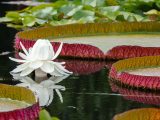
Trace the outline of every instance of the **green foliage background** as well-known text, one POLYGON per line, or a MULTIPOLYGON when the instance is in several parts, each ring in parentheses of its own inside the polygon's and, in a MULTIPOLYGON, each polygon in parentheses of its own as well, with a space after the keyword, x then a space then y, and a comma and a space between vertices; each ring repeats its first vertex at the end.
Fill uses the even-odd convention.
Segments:
MULTIPOLYGON (((124 21, 131 22, 135 21, 139 22, 152 21, 159 21, 160 11, 159 13, 160 7, 160 1, 158 0, 71 0, 73 1, 65 0, 60 0, 56 1, 54 0, 50 3, 41 5, 33 7, 33 6, 26 7, 25 9, 18 11, 10 11, 6 13, 5 17, 1 17, 0 20, 1 23, 7 23, 7 27, 12 27, 18 29, 32 27, 48 25, 53 25, 53 26, 69 24, 80 23, 84 23, 105 22, 119 22, 124 21)), ((46 1, 44 0, 38 0, 41 1, 46 1)))

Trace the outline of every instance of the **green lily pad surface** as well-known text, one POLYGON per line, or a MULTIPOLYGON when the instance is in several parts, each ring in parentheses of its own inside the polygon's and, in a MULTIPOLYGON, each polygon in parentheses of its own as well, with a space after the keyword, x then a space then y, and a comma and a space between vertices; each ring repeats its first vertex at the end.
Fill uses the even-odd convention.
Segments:
POLYGON ((86 44, 95 46, 99 48, 105 53, 114 47, 124 45, 134 46, 151 47, 160 47, 159 42, 160 44, 159 36, 160 38, 160 35, 156 34, 155 35, 151 34, 138 34, 134 33, 136 34, 128 34, 106 35, 90 36, 75 37, 61 38, 53 39, 53 41, 58 42, 63 41, 61 42, 72 44, 77 43, 82 44, 86 44))
POLYGON ((14 100, 7 98, 0 98, 0 112, 2 112, 13 111, 13 110, 25 108, 30 106, 31 105, 27 103, 22 101, 14 100))

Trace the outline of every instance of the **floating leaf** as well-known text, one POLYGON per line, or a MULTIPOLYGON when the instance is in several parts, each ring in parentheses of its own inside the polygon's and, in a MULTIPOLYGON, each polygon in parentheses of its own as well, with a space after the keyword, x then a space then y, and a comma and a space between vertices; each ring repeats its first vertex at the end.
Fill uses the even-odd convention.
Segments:
POLYGON ((33 11, 33 16, 37 17, 38 18, 45 19, 43 20, 47 19, 51 19, 53 15, 56 15, 57 14, 57 10, 52 7, 47 7, 43 9, 39 9, 35 11, 33 11))
MULTIPOLYGON (((160 41, 156 38, 159 37, 158 33, 153 34, 153 32, 159 31, 160 29, 160 23, 158 22, 121 22, 99 23, 95 23, 77 24, 61 25, 62 23, 60 22, 64 22, 67 24, 67 20, 62 20, 58 23, 51 23, 54 25, 59 24, 59 26, 56 26, 40 27, 36 29, 20 32, 16 35, 16 39, 15 46, 16 49, 21 49, 20 45, 20 41, 24 44, 27 49, 33 45, 37 39, 42 38, 44 39, 49 38, 52 43, 52 45, 55 45, 54 42, 59 42, 63 40, 65 40, 62 42, 66 43, 64 46, 64 50, 61 55, 65 56, 76 57, 86 57, 91 58, 104 59, 106 56, 106 59, 121 59, 133 57, 137 57, 151 55, 160 55, 160 48, 158 48, 158 44, 156 44, 160 41), (113 36, 108 36, 108 33, 117 33, 118 31, 119 35, 113 36), (134 32, 138 32, 141 31, 146 31, 143 33, 144 32, 139 33, 140 35, 133 33, 134 32), (79 46, 74 44, 77 43, 84 43, 79 45, 79 46), (109 40, 106 39, 110 39, 112 40, 112 44, 111 45, 109 40), (152 39, 152 45, 148 39, 152 39), (74 52, 74 54, 71 49, 73 49, 76 48, 74 52), (73 35, 74 37, 79 36, 78 38, 74 39, 73 35), (143 41, 142 42, 141 38, 144 37, 143 41), (124 32, 129 32, 125 35, 124 32), (119 47, 114 47, 116 46, 121 46, 119 47), (84 49, 85 47, 86 51, 84 49), (69 37, 71 38, 66 38, 69 37), (127 46, 122 46, 125 45, 127 46), (136 45, 138 46, 133 46, 136 45)), ((60 44, 56 44, 56 48, 58 45, 60 44)), ((70 21, 73 22, 75 21, 70 21)))
POLYGON ((110 77, 115 80, 127 85, 134 87, 139 87, 144 89, 159 90, 160 88, 160 77, 156 75, 149 75, 151 76, 145 75, 136 75, 128 72, 131 70, 136 70, 146 68, 155 68, 160 66, 160 61, 159 63, 160 57, 160 56, 147 56, 145 57, 140 57, 132 58, 124 60, 119 61, 113 64, 110 73, 110 77))
POLYGON ((143 13, 146 15, 160 15, 160 11, 153 9, 151 10, 143 13))
POLYGON ((15 28, 16 29, 21 29, 25 27, 22 25, 20 25, 9 23, 8 22, 7 27, 15 28))
POLYGON ((118 15, 119 15, 120 11, 119 12, 120 6, 110 6, 108 7, 103 7, 99 8, 99 11, 98 12, 102 14, 112 20, 115 20, 118 15))
POLYGON ((87 5, 94 7, 96 7, 96 4, 97 0, 82 0, 82 4, 87 5))
POLYGON ((31 16, 25 16, 22 21, 23 25, 26 26, 30 27, 34 25, 36 21, 35 17, 31 16))
POLYGON ((8 110, 6 108, 4 112, 2 108, 0 114, 0 118, 4 120, 13 119, 11 120, 24 119, 31 119, 33 120, 38 118, 38 113, 39 115, 40 108, 34 95, 30 90, 22 87, 13 86, 9 85, 0 84, 0 97, 1 101, 0 101, 2 104, 0 106, 2 105, 3 106, 4 101, 6 106, 6 103, 12 104, 14 106, 18 106, 14 104, 19 104, 17 105, 23 107, 21 108, 13 108, 12 110, 8 110), (27 106, 22 105, 24 104, 27 104, 27 106))
POLYGON ((6 17, 16 21, 19 20, 20 16, 18 12, 13 12, 15 11, 11 12, 8 12, 6 15, 6 17))
POLYGON ((19 38, 19 39, 36 40, 34 39, 45 38, 51 38, 72 36, 96 35, 97 33, 100 34, 104 34, 104 35, 109 33, 116 32, 122 33, 127 32, 139 32, 141 29, 141 31, 150 32, 155 32, 160 30, 160 23, 158 22, 114 22, 112 23, 96 23, 80 24, 64 25, 60 27, 58 26, 41 27, 39 28, 27 31, 20 32, 15 36, 19 38), (42 34, 39 34, 40 33, 42 34))
POLYGON ((118 2, 115 0, 106 0, 106 3, 110 6, 114 6, 118 5, 118 2))
POLYGON ((51 21, 50 24, 54 26, 64 25, 65 23, 65 25, 69 24, 73 24, 76 23, 76 20, 70 20, 72 19, 69 20, 63 19, 59 21, 51 21))
POLYGON ((74 8, 66 14, 68 15, 66 16, 71 16, 75 14, 75 13, 83 8, 83 6, 78 6, 74 8))
POLYGON ((102 6, 100 7, 105 6, 106 6, 105 2, 107 1, 105 0, 97 0, 96 5, 98 7, 102 6))
POLYGON ((160 1, 159 0, 155 0, 156 4, 157 7, 160 8, 160 1))
POLYGON ((128 12, 120 12, 119 14, 124 16, 124 18, 125 20, 130 22, 137 21, 139 22, 143 20, 144 18, 140 15, 135 14, 128 12))
POLYGON ((137 20, 135 16, 130 16, 132 15, 128 16, 127 20, 130 22, 138 21, 137 20))
POLYGON ((93 18, 95 14, 94 12, 86 10, 81 10, 77 12, 73 15, 73 17, 72 18, 76 20, 78 20, 82 18, 86 18, 87 21, 89 18, 93 18), (88 18, 88 19, 87 20, 87 18, 88 18))
MULTIPOLYGON (((130 1, 122 0, 124 1, 108 0, 81 0, 67 1, 61 0, 53 3, 44 4, 33 7, 31 7, 31 6, 19 11, 12 11, 7 13, 5 20, 3 17, 0 21, 1 22, 13 23, 16 25, 20 25, 22 24, 25 29, 26 25, 27 24, 23 24, 23 18, 27 16, 34 16, 36 20, 36 24, 30 23, 29 26, 30 27, 45 25, 46 23, 50 23, 55 26, 57 24, 52 24, 55 23, 60 23, 58 22, 62 20, 64 21, 68 20, 68 22, 62 22, 64 25, 70 23, 70 21, 74 21, 74 23, 103 22, 112 22, 110 21, 117 22, 126 21, 130 22, 137 21, 157 21, 160 19, 150 18, 146 18, 147 15, 143 13, 154 8, 154 5, 158 5, 159 1, 158 0, 152 1, 143 1, 145 0, 139 1, 130 1), (145 7, 143 9, 143 6, 147 6, 147 10, 145 7)), ((28 24, 28 20, 26 20, 27 22, 28 24)), ((8 25, 11 27, 13 26, 8 25)))
POLYGON ((12 20, 12 18, 5 17, 1 17, 0 19, 0 23, 3 22, 11 22, 12 20))
POLYGON ((40 24, 41 25, 45 24, 46 22, 47 24, 47 20, 40 19, 36 18, 36 23, 40 24))

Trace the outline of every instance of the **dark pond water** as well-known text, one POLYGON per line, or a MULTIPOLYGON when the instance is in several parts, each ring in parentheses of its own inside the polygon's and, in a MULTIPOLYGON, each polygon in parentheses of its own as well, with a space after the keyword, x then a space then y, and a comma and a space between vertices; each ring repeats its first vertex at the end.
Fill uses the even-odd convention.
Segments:
MULTIPOLYGON (((63 103, 60 102, 58 95, 54 91, 54 98, 51 104, 47 107, 45 107, 51 115, 56 116, 62 120, 112 120, 115 115, 129 110, 143 108, 148 108, 159 107, 160 99, 160 94, 156 93, 152 93, 143 91, 134 90, 131 88, 121 88, 109 81, 108 75, 109 71, 108 65, 111 61, 106 62, 94 61, 83 61, 67 60, 66 62, 68 65, 70 70, 74 71, 74 74, 65 79, 58 84, 66 87, 66 90, 61 92, 63 97, 63 103)), ((13 29, 9 28, 2 24, 0 24, 0 52, 10 51, 11 54, 4 56, 0 56, 0 83, 11 84, 15 85, 19 82, 13 81, 12 77, 9 73, 17 64, 8 59, 9 56, 14 56, 14 51, 13 46, 14 40, 14 36, 17 31, 13 29)), ((17 6, 0 5, 0 15, 3 16, 5 11, 11 9, 9 10, 17 9, 17 6)))

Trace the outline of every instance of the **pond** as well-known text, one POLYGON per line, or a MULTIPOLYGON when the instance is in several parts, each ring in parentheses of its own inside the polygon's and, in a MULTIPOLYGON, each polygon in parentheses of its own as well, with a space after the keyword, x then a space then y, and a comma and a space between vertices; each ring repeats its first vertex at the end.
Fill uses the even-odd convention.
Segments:
MULTIPOLYGON (((140 111, 139 112, 134 120, 148 120, 145 118, 146 114, 143 114, 150 110, 144 109, 145 110, 140 112, 141 108, 159 108, 160 104, 160 94, 157 90, 152 92, 143 90, 143 91, 129 87, 121 87, 121 85, 118 85, 109 79, 108 75, 111 64, 116 61, 97 61, 77 60, 69 59, 61 60, 59 61, 65 61, 68 68, 75 73, 65 78, 61 78, 60 82, 57 84, 63 86, 67 89, 61 92, 63 99, 63 103, 61 103, 59 97, 54 90, 53 97, 53 101, 49 105, 45 107, 48 112, 53 116, 57 117, 61 120, 112 120, 113 118, 118 119, 114 116, 124 112, 129 112, 130 110, 140 111), (138 115, 142 116, 141 117, 138 118, 138 115), (143 115, 140 115, 141 112, 143 115)), ((20 83, 14 80, 12 74, 11 76, 10 71, 14 69, 17 64, 9 59, 8 57, 17 55, 13 49, 14 37, 17 31, 7 27, 1 24, 0 27, 0 37, 1 41, 0 48, 1 53, 9 51, 10 53, 7 55, 0 54, 0 81, 1 83, 14 85, 20 83)), ((0 5, 0 9, 14 9, 18 9, 13 7, 6 5, 0 5)), ((42 80, 42 78, 33 78, 31 79, 38 81, 38 82, 42 80)), ((159 118, 154 120, 160 120, 159 118)), ((153 118, 155 117, 151 115, 153 118)), ((127 120, 131 120, 130 118, 127 120)))

